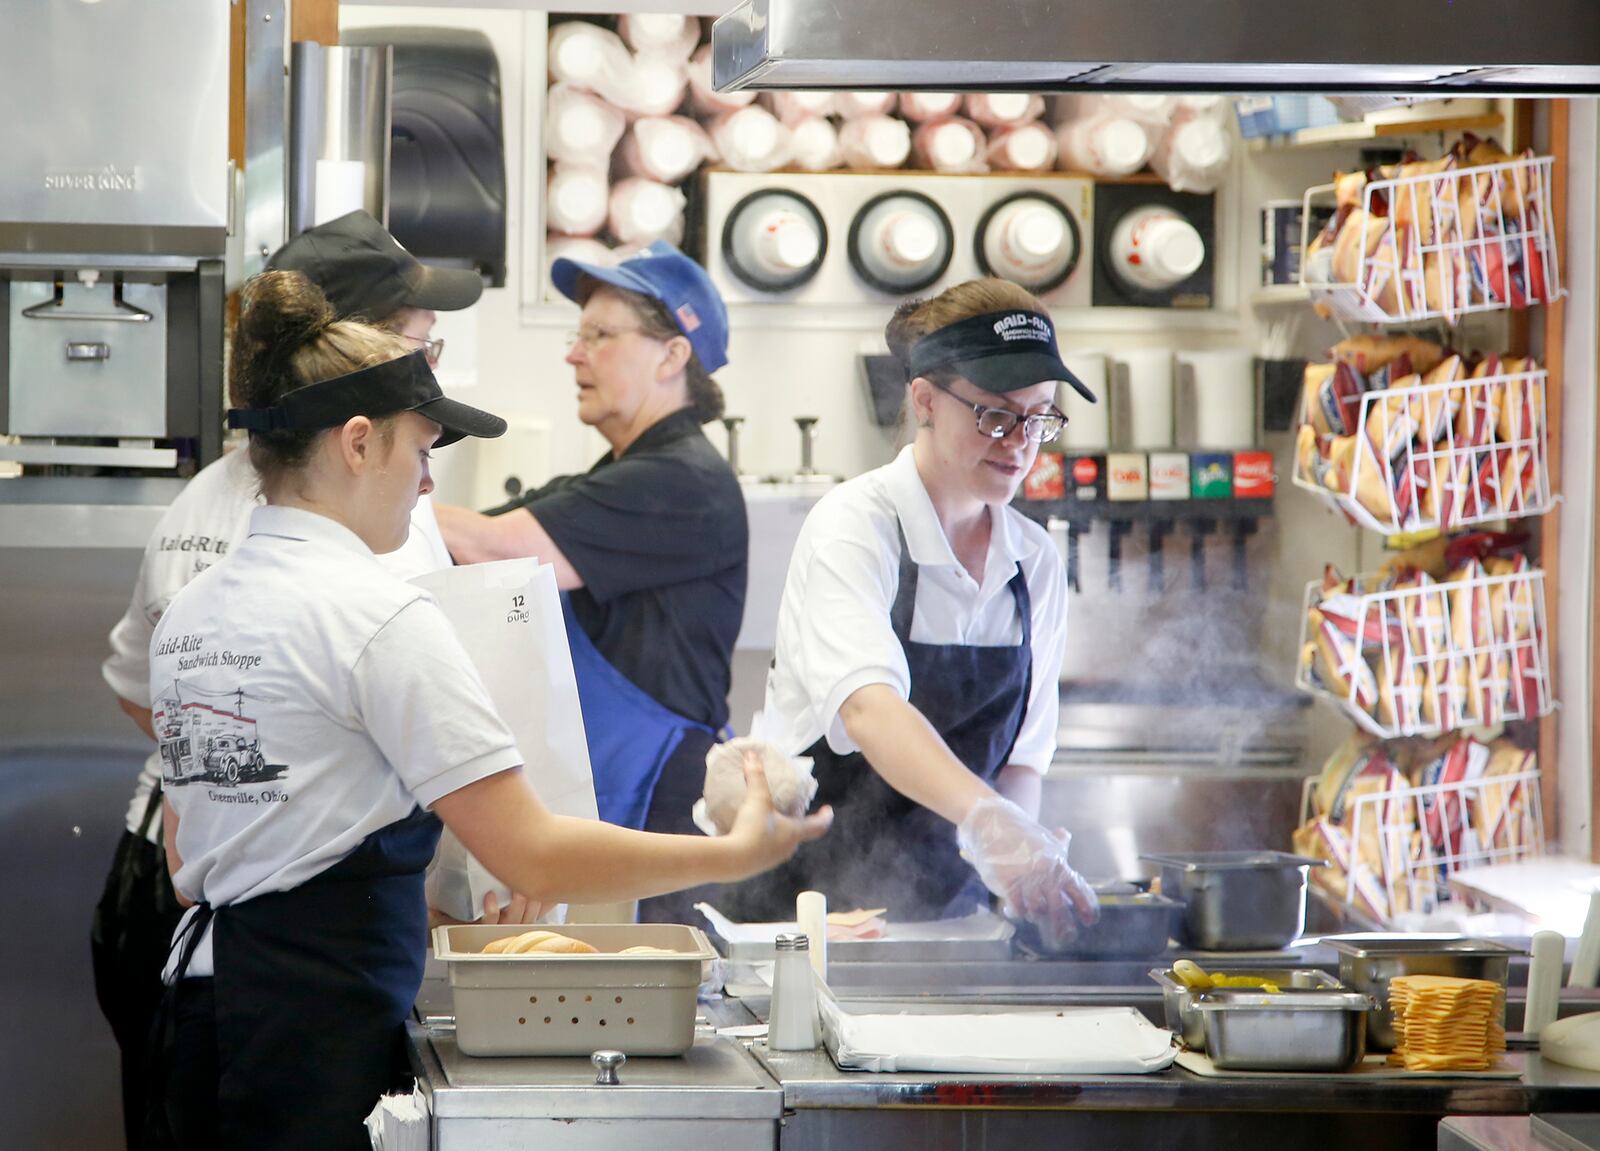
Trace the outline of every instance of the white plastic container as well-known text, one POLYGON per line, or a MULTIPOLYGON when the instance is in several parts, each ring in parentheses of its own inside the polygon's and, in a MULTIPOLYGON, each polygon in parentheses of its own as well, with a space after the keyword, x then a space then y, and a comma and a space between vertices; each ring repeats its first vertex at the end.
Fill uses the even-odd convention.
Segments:
POLYGON ((913 135, 913 150, 920 168, 950 174, 971 174, 987 171, 987 143, 982 129, 972 121, 957 117, 942 117, 926 121, 918 126, 913 135))
POLYGON ((1227 173, 1232 155, 1232 135, 1226 125, 1208 117, 1195 117, 1172 127, 1152 153, 1149 166, 1174 190, 1201 193, 1215 191, 1227 173))
POLYGON ((910 122, 919 123, 935 117, 959 114, 963 98, 960 93, 902 92, 899 98, 898 110, 901 117, 910 122))
POLYGON ((686 61, 700 43, 701 27, 698 17, 661 13, 631 13, 621 15, 618 22, 618 30, 623 41, 636 52, 657 52, 686 61))
POLYGON ((847 91, 835 93, 834 112, 846 120, 863 117, 875 117, 889 114, 895 106, 896 98, 895 93, 886 91, 847 91))
POLYGON ((869 115, 846 120, 840 131, 840 146, 845 164, 852 169, 890 169, 902 167, 911 154, 911 132, 905 122, 886 115, 869 115))
POLYGON ((616 77, 628 67, 629 53, 621 38, 609 30, 583 20, 574 20, 561 23, 550 30, 548 45, 548 66, 551 79, 585 90, 598 91, 609 77, 616 77))
POLYGON ((823 117, 809 117, 795 124, 791 129, 792 162, 799 167, 808 171, 824 171, 840 167, 842 163, 842 154, 839 143, 838 131, 832 121, 823 117))
POLYGON ((1070 221, 1058 205, 1041 197, 1020 197, 1001 206, 989 220, 980 240, 983 256, 993 274, 1033 288, 1060 278, 1078 257, 1077 241, 1070 221))
MULTIPOLYGON (((1108 368, 1106 355, 1100 351, 1066 352, 1062 357, 1064 365, 1100 400, 1096 404, 1075 403, 1070 412, 1071 417, 1057 441, 1063 451, 1068 453, 1085 452, 1094 453, 1105 452, 1110 445, 1110 405, 1106 387, 1108 368)), ((1072 392, 1073 400, 1082 399, 1072 392)))
POLYGON ((592 236, 606 224, 610 190, 608 179, 603 169, 584 165, 557 163, 552 165, 547 187, 546 206, 546 224, 550 230, 571 236, 592 236))
POLYGON ((682 240, 686 197, 678 188, 641 178, 629 178, 618 182, 612 190, 609 199, 608 224, 611 235, 620 242, 646 244, 662 239, 677 245, 682 240))
POLYGON ((632 116, 667 116, 673 114, 683 101, 688 75, 686 62, 675 56, 658 52, 633 54, 627 67, 615 73, 609 71, 597 80, 597 90, 611 103, 632 116))
POLYGON ((934 282, 948 265, 953 245, 950 223, 935 203, 923 197, 903 192, 882 196, 863 208, 852 226, 849 238, 852 262, 864 279, 880 290, 895 293, 918 291, 934 282))
POLYGON ((989 134, 987 157, 990 167, 996 170, 1028 172, 1052 170, 1059 154, 1056 134, 1047 126, 1036 121, 1024 124, 998 128, 989 134))
POLYGON ((695 171, 703 161, 715 155, 715 148, 705 130, 692 118, 681 116, 639 118, 635 121, 623 139, 618 159, 626 174, 669 184, 677 184, 695 171))
POLYGON ((473 1056, 586 1056, 598 1049, 617 1049, 630 1056, 679 1056, 693 1046, 697 995, 703 964, 716 959, 716 952, 699 929, 673 924, 617 924, 613 925, 563 925, 561 933, 599 948, 597 954, 483 954, 483 947, 495 939, 525 933, 524 925, 457 925, 437 927, 433 933, 434 953, 447 967, 456 1016, 456 1041, 462 1053, 473 1056), (621 955, 623 948, 642 945, 670 950, 668 955, 621 955))
POLYGON ((1119 422, 1125 431, 1125 445, 1133 450, 1156 451, 1172 447, 1173 441, 1174 398, 1172 351, 1167 347, 1124 350, 1114 355, 1114 369, 1121 409, 1119 422))
POLYGON ((802 202, 786 192, 773 191, 745 204, 728 223, 729 233, 725 236, 732 264, 757 287, 769 290, 782 290, 794 286, 805 273, 815 265, 822 250, 823 238, 817 219, 802 202))
POLYGON ((1036 94, 1022 93, 971 93, 965 98, 965 114, 975 122, 985 127, 996 127, 1024 123, 1037 119, 1044 113, 1044 98, 1036 94))
POLYGON ((835 105, 834 94, 830 92, 801 90, 797 91, 775 91, 766 93, 768 107, 781 121, 792 126, 809 119, 831 115, 835 105))
POLYGON ((724 165, 735 170, 749 172, 767 172, 782 166, 788 162, 792 147, 790 131, 766 109, 756 104, 725 115, 712 123, 710 133, 724 165))
POLYGON ((605 167, 626 127, 624 114, 599 97, 560 81, 548 89, 546 105, 545 148, 549 160, 605 167))
POLYGON ((1128 176, 1143 169, 1150 159, 1153 141, 1147 126, 1133 118, 1116 116, 1098 116, 1062 123, 1057 132, 1060 149, 1058 165, 1065 170, 1085 172, 1102 177, 1128 176))
POLYGON ((1206 252, 1203 238, 1190 222, 1172 209, 1158 205, 1150 205, 1129 211, 1115 224, 1110 241, 1111 266, 1114 274, 1134 288, 1155 291, 1170 290, 1202 268, 1206 252))

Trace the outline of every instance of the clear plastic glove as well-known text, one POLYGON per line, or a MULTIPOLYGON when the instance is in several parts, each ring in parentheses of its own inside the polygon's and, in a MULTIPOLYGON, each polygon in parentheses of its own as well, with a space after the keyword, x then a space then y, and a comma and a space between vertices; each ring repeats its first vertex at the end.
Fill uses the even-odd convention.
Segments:
POLYGON ((1089 884, 1068 864, 1069 837, 1063 832, 1053 835, 1009 800, 997 796, 977 803, 957 828, 961 852, 973 865, 985 886, 1003 900, 1006 915, 1034 924, 1046 949, 1060 949, 1077 934, 1079 926, 1090 926, 1099 919, 1099 904, 1089 884))

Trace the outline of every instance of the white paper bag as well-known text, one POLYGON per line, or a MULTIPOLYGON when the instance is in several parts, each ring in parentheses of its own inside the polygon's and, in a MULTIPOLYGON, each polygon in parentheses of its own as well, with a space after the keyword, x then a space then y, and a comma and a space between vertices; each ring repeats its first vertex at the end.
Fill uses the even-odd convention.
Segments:
MULTIPOLYGON (((597 820, 592 773, 573 667, 553 568, 532 558, 454 567, 416 577, 412 582, 431 593, 450 619, 523 756, 525 772, 546 807, 558 814, 597 820)), ((510 895, 509 889, 489 874, 446 828, 427 879, 428 903, 454 919, 470 921, 481 917, 484 894, 493 890, 503 906, 510 895)))

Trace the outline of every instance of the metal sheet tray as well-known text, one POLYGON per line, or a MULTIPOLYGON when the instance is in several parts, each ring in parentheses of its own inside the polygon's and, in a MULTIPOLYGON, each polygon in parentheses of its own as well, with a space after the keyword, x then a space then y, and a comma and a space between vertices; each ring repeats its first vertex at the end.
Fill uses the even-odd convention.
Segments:
MULTIPOLYGON (((980 962, 1003 961, 1012 957, 1014 926, 1003 919, 986 914, 960 919, 924 922, 889 922, 887 937, 873 940, 829 940, 827 947, 829 963, 980 962)), ((774 958, 773 942, 743 941, 731 942, 711 932, 717 950, 730 960, 742 962, 767 962, 774 958)))

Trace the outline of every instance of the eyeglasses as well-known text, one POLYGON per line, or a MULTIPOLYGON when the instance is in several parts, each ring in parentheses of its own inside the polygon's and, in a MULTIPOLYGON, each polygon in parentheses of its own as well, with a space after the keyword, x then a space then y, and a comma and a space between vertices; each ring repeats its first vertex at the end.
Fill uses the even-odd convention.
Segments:
POLYGON ((1007 437, 1021 422, 1026 439, 1036 443, 1052 442, 1067 424, 1069 418, 1053 405, 1045 412, 1025 414, 1006 408, 988 407, 959 395, 946 385, 931 381, 934 387, 966 405, 970 406, 975 414, 977 430, 985 437, 998 440, 1007 437))
POLYGON ((431 365, 435 365, 440 361, 445 345, 445 340, 441 338, 430 339, 414 336, 404 333, 399 333, 402 337, 421 345, 425 352, 425 356, 431 365))
POLYGON ((588 351, 607 341, 627 334, 642 333, 642 328, 611 329, 596 325, 592 327, 586 326, 566 333, 566 346, 569 350, 581 342, 588 351))

